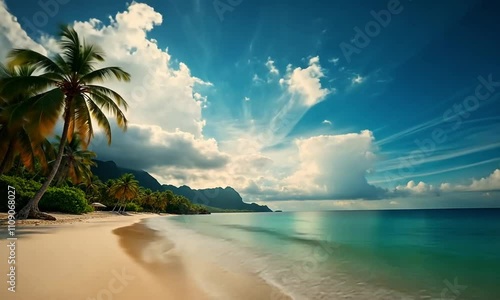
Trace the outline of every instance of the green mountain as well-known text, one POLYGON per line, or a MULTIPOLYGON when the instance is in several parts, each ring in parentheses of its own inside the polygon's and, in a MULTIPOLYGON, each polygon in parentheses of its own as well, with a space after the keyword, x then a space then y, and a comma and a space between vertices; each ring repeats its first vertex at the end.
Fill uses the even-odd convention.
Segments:
POLYGON ((208 207, 213 207, 225 210, 233 210, 259 212, 269 212, 273 211, 266 206, 262 206, 254 203, 245 203, 237 191, 230 187, 222 188, 201 189, 197 190, 186 186, 176 187, 172 185, 162 185, 152 176, 148 172, 118 167, 114 161, 103 161, 95 160, 97 166, 92 168, 92 172, 102 181, 119 178, 122 174, 129 173, 133 174, 142 187, 148 188, 154 191, 163 190, 171 190, 173 193, 184 196, 189 199, 192 203, 204 205, 208 207))
POLYGON ((171 185, 163 185, 164 190, 169 190, 176 194, 184 196, 194 203, 207 206, 231 210, 238 210, 258 212, 271 212, 273 211, 266 206, 262 206, 255 203, 250 204, 243 202, 243 200, 237 191, 230 187, 222 188, 221 187, 208 189, 198 189, 200 190, 192 189, 187 186, 176 187, 171 185))
POLYGON ((142 187, 151 189, 152 191, 162 190, 161 184, 153 177, 148 173, 144 171, 135 170, 124 168, 117 166, 115 162, 111 161, 103 161, 95 160, 97 166, 91 168, 92 173, 97 176, 100 180, 104 182, 110 179, 114 179, 118 178, 123 174, 130 173, 134 175, 139 182, 142 187))

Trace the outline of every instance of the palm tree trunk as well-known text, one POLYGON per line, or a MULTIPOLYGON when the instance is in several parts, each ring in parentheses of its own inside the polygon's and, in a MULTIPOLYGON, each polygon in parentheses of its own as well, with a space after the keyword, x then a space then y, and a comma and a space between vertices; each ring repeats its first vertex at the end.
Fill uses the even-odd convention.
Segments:
POLYGON ((123 209, 122 214, 125 213, 127 205, 133 201, 128 201, 130 202, 125 202, 123 209))
POLYGON ((10 140, 9 143, 7 150, 0 166, 0 175, 4 173, 7 167, 7 165, 9 161, 10 160, 14 150, 13 144, 14 144, 12 140, 10 140))
POLYGON ((64 160, 62 161, 54 180, 54 186, 58 186, 59 187, 63 183, 64 177, 68 172, 67 171, 68 167, 67 164, 67 160, 64 160))
POLYGON ((46 180, 40 189, 32 199, 28 202, 24 208, 19 211, 17 215, 17 219, 25 219, 29 218, 51 220, 56 220, 56 218, 48 214, 40 212, 38 205, 41 199, 53 180, 58 170, 62 160, 64 154, 64 150, 68 135, 69 125, 71 119, 70 110, 71 101, 67 100, 65 104, 64 124, 63 131, 60 142, 59 149, 54 165, 51 171, 46 180))

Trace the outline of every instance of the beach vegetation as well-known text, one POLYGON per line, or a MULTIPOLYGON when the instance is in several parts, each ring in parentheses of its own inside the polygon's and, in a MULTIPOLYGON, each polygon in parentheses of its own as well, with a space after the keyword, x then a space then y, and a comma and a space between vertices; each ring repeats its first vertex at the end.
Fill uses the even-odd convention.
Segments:
MULTIPOLYGON (((1 127, 9 133, 16 132, 16 128, 26 128, 29 136, 34 138, 22 140, 24 147, 28 147, 40 137, 45 137, 52 133, 58 120, 61 116, 64 120, 56 157, 44 182, 34 196, 18 214, 17 219, 34 218, 54 220, 54 217, 40 211, 39 203, 59 171, 65 151, 66 143, 71 142, 77 132, 82 146, 85 150, 94 135, 94 119, 103 131, 109 144, 111 143, 111 128, 105 112, 112 115, 121 129, 126 130, 127 120, 122 110, 127 108, 127 102, 117 92, 98 84, 113 79, 124 81, 130 81, 130 74, 118 67, 96 68, 104 62, 104 53, 98 46, 84 42, 72 27, 62 25, 59 42, 60 54, 54 54, 49 57, 29 49, 14 49, 9 53, 7 67, 3 68, 0 74, 0 93, 5 109, 0 110, 2 123, 1 127), (22 68, 30 72, 21 73, 22 68)), ((8 146, 1 150, 5 155, 10 151, 8 146)))
POLYGON ((118 213, 120 213, 122 208, 124 212, 129 203, 139 195, 139 182, 135 179, 134 175, 128 173, 123 175, 117 180, 112 184, 109 190, 109 195, 119 201, 115 205, 112 211, 116 211, 115 210, 118 205, 118 213))
MULTIPOLYGON (((118 67, 102 67, 105 61, 104 51, 95 45, 88 43, 70 26, 62 26, 58 43, 59 52, 46 55, 27 49, 13 49, 8 55, 6 65, 0 64, 0 189, 4 190, 11 186, 16 187, 16 203, 17 219, 33 218, 51 220, 56 218, 42 211, 80 214, 92 211, 91 203, 99 202, 107 206, 105 210, 163 213, 184 214, 200 214, 209 213, 207 207, 192 203, 188 198, 175 194, 171 191, 154 191, 141 187, 131 173, 103 182, 91 173, 97 154, 87 149, 93 137, 96 126, 101 128, 109 145, 111 141, 111 129, 107 114, 113 117, 122 131, 127 129, 127 120, 123 112, 128 106, 124 98, 116 92, 102 85, 112 79, 129 82, 131 75, 118 67), (53 136, 56 125, 62 118, 62 134, 53 136)), ((0 201, 0 211, 6 211, 7 201, 0 201)))

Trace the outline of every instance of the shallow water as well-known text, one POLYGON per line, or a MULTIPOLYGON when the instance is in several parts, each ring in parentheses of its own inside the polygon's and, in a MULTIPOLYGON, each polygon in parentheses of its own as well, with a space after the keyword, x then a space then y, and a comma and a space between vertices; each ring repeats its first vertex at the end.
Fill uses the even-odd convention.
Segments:
POLYGON ((267 281, 279 287, 296 299, 489 299, 498 299, 500 294, 500 210, 426 210, 269 213, 217 214, 209 215, 168 217, 148 220, 148 225, 163 232, 184 253, 211 260, 231 271, 246 270, 257 274, 267 281))

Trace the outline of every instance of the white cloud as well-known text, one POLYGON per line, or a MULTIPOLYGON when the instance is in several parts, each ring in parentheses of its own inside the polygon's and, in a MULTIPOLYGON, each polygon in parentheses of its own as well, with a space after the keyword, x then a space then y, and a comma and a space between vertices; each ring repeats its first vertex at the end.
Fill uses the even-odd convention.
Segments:
POLYGON ((500 189, 500 169, 495 169, 488 177, 484 177, 480 179, 472 179, 472 183, 465 185, 454 185, 449 183, 445 183, 441 184, 440 189, 445 192, 458 191, 478 192, 499 191, 500 189))
POLYGON ((46 54, 45 49, 31 39, 21 27, 16 18, 8 11, 4 1, 0 0, 0 20, 2 20, 0 23, 0 61, 4 62, 7 55, 9 51, 13 48, 25 48, 34 50, 44 54, 46 54))
POLYGON ((416 194, 422 194, 432 192, 436 191, 433 185, 429 185, 421 181, 418 184, 414 182, 416 181, 411 180, 405 185, 400 185, 395 188, 396 193, 397 192, 406 192, 416 194))
POLYGON ((338 57, 335 57, 331 58, 327 61, 331 63, 333 63, 336 67, 337 63, 338 65, 339 59, 338 57))
MULTIPOLYGON (((84 22, 76 21, 73 25, 76 31, 85 37, 86 41, 101 46, 107 54, 106 65, 117 65, 132 74, 132 83, 110 82, 108 85, 122 95, 128 101, 130 109, 126 114, 129 120, 129 130, 123 134, 111 120, 114 141, 109 148, 98 128, 91 148, 97 151, 100 159, 114 159, 120 166, 142 169, 159 169, 173 166, 187 170, 192 169, 218 169, 224 167, 229 160, 228 155, 220 151, 216 140, 205 138, 202 133, 205 121, 202 117, 202 108, 207 106, 208 98, 196 91, 196 85, 211 85, 209 83, 192 76, 188 66, 181 62, 175 68, 171 56, 167 50, 158 48, 156 41, 147 37, 148 32, 162 23, 163 17, 147 4, 133 2, 126 11, 111 17, 108 26, 100 20, 92 19, 84 22)), ((28 48, 44 53, 59 51, 56 39, 47 35, 42 35, 41 46, 30 39, 6 9, 3 0, 0 4, 0 14, 2 21, 0 52, 3 55, 13 47, 28 48)))
MULTIPOLYGON (((198 138, 203 138, 202 132, 205 122, 202 117, 202 108, 207 106, 208 99, 195 90, 197 85, 211 85, 211 84, 191 75, 191 71, 187 65, 181 62, 175 67, 171 56, 167 49, 160 49, 155 41, 147 37, 148 32, 162 23, 162 15, 158 13, 151 7, 145 4, 133 2, 125 12, 119 13, 114 17, 110 17, 109 26, 99 20, 93 19, 82 22, 78 21, 73 24, 76 31, 85 37, 86 41, 100 45, 106 52, 106 65, 117 65, 132 74, 132 81, 128 83, 112 82, 107 84, 125 97, 130 106, 127 116, 131 123, 154 125, 160 126, 163 130, 171 132, 178 130, 192 134, 198 138)), ((42 41, 43 45, 54 51, 54 38, 44 37, 42 41)))
POLYGON ((423 196, 431 194, 451 193, 460 192, 484 192, 483 196, 487 195, 491 196, 491 192, 500 191, 500 169, 497 169, 487 177, 479 179, 472 179, 471 184, 462 184, 442 183, 437 187, 434 186, 421 181, 418 184, 412 180, 405 185, 399 185, 394 189, 393 193, 397 195, 419 195, 423 196))
POLYGON ((302 96, 302 106, 311 107, 320 102, 331 92, 328 89, 322 88, 320 78, 324 77, 324 74, 320 65, 318 56, 310 58, 309 62, 309 66, 304 69, 297 67, 292 71, 290 66, 286 76, 280 80, 280 85, 286 85, 290 93, 302 96))
POLYGON ((353 86, 355 84, 361 84, 364 80, 364 79, 361 75, 357 74, 356 76, 352 78, 352 82, 353 86))
POLYGON ((282 192, 301 197, 332 199, 376 198, 379 192, 377 188, 368 184, 365 177, 368 170, 372 168, 375 158, 373 142, 374 138, 372 132, 366 130, 359 133, 353 133, 338 135, 323 135, 297 140, 296 145, 298 149, 299 165, 293 174, 284 180, 285 184, 281 189, 282 192))
POLYGON ((252 82, 257 85, 266 82, 256 74, 254 74, 254 76, 252 78, 252 82))
MULTIPOLYGON (((122 133, 113 126, 113 146, 107 147, 100 132, 92 145, 102 159, 113 159, 121 166, 148 170, 163 183, 186 184, 196 188, 230 185, 245 193, 249 200, 324 199, 337 199, 342 200, 330 203, 328 207, 372 207, 371 201, 361 202, 352 199, 375 199, 385 192, 367 183, 365 176, 374 166, 376 148, 372 132, 367 130, 361 132, 335 135, 305 136, 292 143, 287 136, 308 110, 335 90, 322 87, 321 80, 325 76, 318 57, 311 57, 306 68, 288 65, 279 87, 281 94, 266 108, 268 120, 248 113, 248 127, 238 128, 219 126, 225 135, 219 141, 205 137, 202 132, 206 124, 202 110, 211 103, 198 86, 210 87, 211 83, 195 77, 185 63, 176 61, 168 50, 159 48, 156 40, 148 37, 149 32, 163 22, 163 16, 147 5, 133 2, 126 11, 117 14, 108 21, 95 19, 74 23, 75 29, 86 37, 87 41, 101 45, 107 53, 107 65, 119 65, 134 76, 131 83, 114 82, 109 85, 129 100, 130 110, 126 113, 131 123, 128 132, 122 133), (271 142, 266 145, 266 132, 271 134, 271 142), (267 146, 279 144, 280 148, 271 150, 267 146), (229 135, 230 130, 238 131, 233 137, 229 135)), ((44 35, 41 40, 43 47, 31 40, 5 8, 4 2, 0 0, 0 16, 2 20, 0 36, 0 58, 12 47, 26 47, 42 52, 58 50, 54 39, 44 35)), ((494 195, 488 191, 500 189, 500 171, 496 170, 493 174, 464 186, 443 184, 440 189, 454 191, 485 191, 484 195, 494 195)), ((430 185, 411 181, 395 190, 403 193, 423 195, 436 189, 430 185)), ((272 59, 268 58, 266 65, 272 78, 280 74, 272 59)), ((255 73, 251 81, 260 84, 266 82, 255 73)), ((366 79, 358 75, 351 82, 357 84, 366 79)), ((330 62, 337 65, 339 59, 333 58, 330 62)), ((252 93, 252 102, 260 100, 252 93)), ((331 125, 331 121, 325 119, 322 124, 331 125)), ((399 199, 386 204, 396 205, 399 199)), ((244 101, 250 101, 250 97, 243 97, 244 101)))
POLYGON ((191 133, 179 131, 170 132, 163 130, 160 126, 131 124, 126 132, 122 132, 117 126, 113 124, 113 138, 112 145, 108 146, 106 140, 100 132, 92 142, 90 148, 98 154, 98 159, 107 160, 114 160, 118 165, 132 168, 149 170, 175 166, 186 170, 195 169, 205 170, 206 169, 219 169, 223 167, 228 163, 229 159, 228 155, 219 151, 217 142, 213 139, 201 139, 197 138, 191 133))
POLYGON ((275 61, 272 60, 271 57, 268 57, 266 64, 265 64, 268 69, 270 73, 270 75, 279 75, 279 71, 275 66, 275 61))

